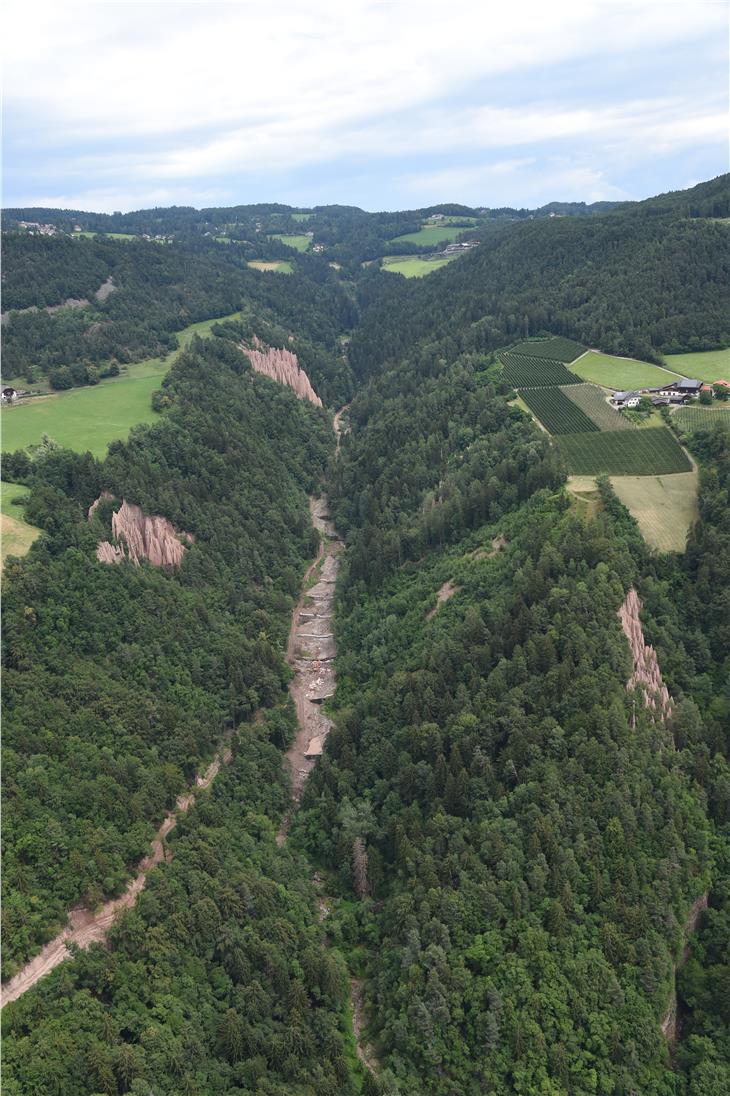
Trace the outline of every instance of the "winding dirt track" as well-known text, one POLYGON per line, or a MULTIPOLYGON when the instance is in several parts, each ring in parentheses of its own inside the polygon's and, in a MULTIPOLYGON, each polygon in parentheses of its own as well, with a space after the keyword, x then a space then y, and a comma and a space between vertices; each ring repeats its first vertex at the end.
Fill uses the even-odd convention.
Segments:
POLYGON ((220 770, 221 764, 230 761, 232 751, 226 746, 213 760, 203 776, 198 777, 194 790, 186 792, 177 799, 175 809, 166 815, 152 843, 151 852, 138 865, 137 873, 121 896, 106 903, 96 911, 81 907, 69 911, 67 926, 52 940, 16 975, 2 987, 2 1006, 20 997, 39 980, 70 956, 69 945, 85 948, 93 943, 103 941, 118 913, 133 906, 145 885, 148 873, 165 858, 164 841, 181 816, 186 813, 195 801, 195 792, 209 787, 220 770))

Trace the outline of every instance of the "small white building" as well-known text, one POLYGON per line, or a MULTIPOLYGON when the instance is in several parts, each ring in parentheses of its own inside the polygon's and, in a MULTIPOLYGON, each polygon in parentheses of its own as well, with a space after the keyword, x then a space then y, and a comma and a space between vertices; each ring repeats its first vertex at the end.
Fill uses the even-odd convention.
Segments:
POLYGON ((618 409, 628 408, 630 409, 638 406, 641 399, 641 393, 637 391, 616 391, 611 397, 611 404, 618 409))

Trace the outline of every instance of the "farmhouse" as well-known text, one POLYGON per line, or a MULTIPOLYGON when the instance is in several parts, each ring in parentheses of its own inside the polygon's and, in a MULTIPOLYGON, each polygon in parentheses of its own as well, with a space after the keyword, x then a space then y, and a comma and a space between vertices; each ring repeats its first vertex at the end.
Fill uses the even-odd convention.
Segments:
POLYGON ((619 409, 628 408, 634 408, 638 406, 641 399, 641 393, 637 391, 616 391, 611 397, 611 402, 613 406, 619 409))
POLYGON ((683 378, 677 381, 669 383, 663 386, 645 389, 648 394, 657 396, 669 399, 672 403, 685 402, 689 399, 698 397, 702 389, 702 381, 694 379, 687 379, 683 378))

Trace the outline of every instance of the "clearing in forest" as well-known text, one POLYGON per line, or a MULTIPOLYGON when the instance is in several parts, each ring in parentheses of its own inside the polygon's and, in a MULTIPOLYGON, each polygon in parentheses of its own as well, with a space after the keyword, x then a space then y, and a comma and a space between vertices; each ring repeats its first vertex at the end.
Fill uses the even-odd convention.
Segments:
POLYGON ((33 398, 2 410, 3 450, 14 451, 40 442, 44 433, 63 446, 79 452, 91 451, 96 457, 103 457, 110 441, 126 438, 134 425, 156 421, 158 414, 151 408, 151 396, 183 350, 187 348, 194 336, 207 337, 215 324, 239 318, 240 312, 227 316, 203 321, 190 325, 178 334, 179 347, 165 358, 153 358, 130 366, 118 377, 101 381, 98 385, 75 388, 51 395, 33 398))
POLYGON ((684 552, 689 529, 698 516, 697 490, 698 484, 698 471, 690 471, 684 473, 665 476, 621 476, 611 477, 611 484, 617 496, 634 517, 646 542, 661 552, 684 552))
POLYGON ((570 363, 585 353, 586 349, 583 345, 571 339, 560 336, 553 336, 547 338, 531 339, 512 347, 511 353, 549 359, 565 363, 570 363))
POLYGON ((571 364, 571 370, 584 380, 615 390, 628 390, 651 386, 656 387, 679 379, 679 375, 655 365, 634 359, 608 355, 594 350, 590 350, 571 364))
POLYGON ((382 258, 382 269, 389 272, 401 274, 405 277, 422 277, 442 267, 459 256, 457 254, 452 256, 441 256, 434 258, 407 256, 393 256, 382 258))
POLYGON ((268 261, 252 260, 247 262, 248 267, 261 271, 267 271, 290 274, 293 273, 293 266, 291 262, 286 260, 278 260, 268 261))
POLYGON ((674 370, 687 377, 701 380, 711 383, 720 379, 730 380, 730 348, 689 353, 665 355, 665 360, 668 368, 674 370))
POLYGON ((23 518, 23 506, 13 505, 13 500, 27 495, 29 490, 26 486, 8 483, 1 483, 0 488, 0 500, 1 522, 0 526, 1 540, 1 553, 3 566, 7 555, 21 556, 26 554, 34 540, 39 536, 42 530, 25 522, 23 518))
POLYGON ((437 246, 438 244, 451 242, 455 240, 463 233, 469 230, 468 224, 460 226, 445 224, 423 226, 416 232, 408 233, 394 238, 391 243, 410 243, 419 246, 437 246))
POLYGON ((307 235, 281 234, 276 233, 269 236, 270 239, 278 240, 283 244, 300 252, 307 251, 312 241, 312 237, 307 235))

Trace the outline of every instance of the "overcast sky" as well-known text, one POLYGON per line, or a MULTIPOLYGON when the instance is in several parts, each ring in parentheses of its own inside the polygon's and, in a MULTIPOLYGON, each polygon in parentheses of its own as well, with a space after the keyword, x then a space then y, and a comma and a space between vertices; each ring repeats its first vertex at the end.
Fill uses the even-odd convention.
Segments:
POLYGON ((355 204, 371 210, 419 207, 447 200, 482 206, 537 206, 548 201, 638 198, 688 186, 728 170, 728 0, 540 0, 383 0, 232 0, 228 2, 9 2, 4 21, 3 206, 39 205, 107 211, 175 204, 200 206, 275 201, 304 206, 329 203, 355 204))

